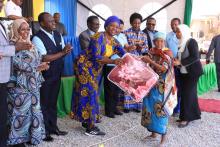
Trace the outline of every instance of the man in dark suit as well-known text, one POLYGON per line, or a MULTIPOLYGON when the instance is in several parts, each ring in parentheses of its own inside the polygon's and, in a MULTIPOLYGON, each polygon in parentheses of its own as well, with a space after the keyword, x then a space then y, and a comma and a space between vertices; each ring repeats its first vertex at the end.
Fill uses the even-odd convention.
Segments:
POLYGON ((218 35, 214 37, 213 38, 211 42, 211 44, 209 48, 208 52, 206 56, 206 62, 209 63, 210 61, 210 57, 213 51, 214 51, 214 62, 216 66, 217 79, 218 87, 218 92, 220 92, 220 35, 218 35))
POLYGON ((99 20, 97 16, 89 16, 87 20, 87 23, 88 29, 82 32, 79 36, 79 38, 81 49, 83 49, 83 50, 88 48, 90 40, 90 37, 96 33, 98 32, 100 25, 99 20))
POLYGON ((148 46, 150 50, 152 47, 154 47, 153 41, 154 35, 156 32, 159 32, 155 30, 156 23, 156 19, 152 17, 148 17, 150 18, 147 18, 146 24, 146 28, 142 31, 147 35, 148 42, 148 46))

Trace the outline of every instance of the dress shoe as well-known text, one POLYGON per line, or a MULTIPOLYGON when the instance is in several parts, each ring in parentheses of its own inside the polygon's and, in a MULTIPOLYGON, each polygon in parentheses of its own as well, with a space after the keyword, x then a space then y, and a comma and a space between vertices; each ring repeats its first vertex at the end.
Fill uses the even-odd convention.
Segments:
POLYGON ((26 147, 24 143, 20 143, 22 144, 10 145, 8 146, 10 147, 26 147))
POLYGON ((180 122, 181 123, 177 126, 180 128, 184 128, 188 126, 189 125, 189 121, 188 121, 184 124, 180 122))
POLYGON ((140 113, 142 111, 137 109, 136 109, 132 110, 137 113, 140 113))
POLYGON ((114 114, 117 115, 123 115, 123 113, 118 110, 117 111, 116 110, 114 114))
POLYGON ((55 139, 49 135, 51 134, 46 134, 46 137, 42 140, 47 142, 51 142, 55 139))
POLYGON ((58 136, 64 136, 68 134, 68 132, 64 131, 60 131, 58 128, 54 131, 50 133, 53 134, 54 134, 58 136))
POLYGON ((124 113, 129 113, 131 111, 128 109, 124 109, 124 113))
POLYGON ((110 113, 111 114, 106 114, 107 117, 111 118, 115 118, 114 114, 110 113))

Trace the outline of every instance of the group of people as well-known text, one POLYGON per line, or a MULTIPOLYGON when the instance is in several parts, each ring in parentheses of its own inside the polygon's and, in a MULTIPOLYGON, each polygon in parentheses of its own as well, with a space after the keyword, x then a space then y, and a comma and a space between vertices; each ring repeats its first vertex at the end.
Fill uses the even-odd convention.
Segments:
MULTIPOLYGON (((56 28, 56 26, 60 26, 51 14, 44 12, 39 15, 38 20, 41 29, 33 36, 31 36, 31 30, 28 23, 29 19, 17 15, 17 13, 11 12, 8 17, 13 20, 12 26, 8 35, 4 25, 0 22, 1 37, 0 42, 0 95, 1 99, 0 104, 1 115, 0 124, 0 147, 12 146, 16 146, 20 147, 25 146, 25 143, 35 145, 39 144, 42 140, 47 141, 53 141, 51 134, 60 135, 66 135, 67 132, 59 130, 57 123, 57 99, 60 86, 61 76, 63 68, 63 57, 72 51, 72 46, 68 44, 66 46, 60 32, 55 29, 61 30, 60 27, 56 28)), ((16 10, 20 11, 19 6, 23 2, 20 0, 7 1, 5 10, 6 12, 10 4, 10 10, 16 10)), ((4 5, 3 4, 4 0, 0 0, 0 10, 2 10, 4 5)), ((58 14, 54 14, 58 21, 59 19, 58 14)))
POLYGON ((170 92, 174 93, 178 91, 178 104, 174 111, 174 115, 179 114, 178 127, 181 128, 186 127, 190 122, 201 118, 201 114, 198 103, 197 90, 197 83, 199 78, 203 73, 203 71, 199 56, 198 44, 195 39, 191 39, 191 33, 189 27, 181 23, 180 18, 175 18, 171 20, 171 25, 172 31, 166 35, 155 30, 156 23, 156 19, 152 18, 147 18, 146 27, 143 31, 139 28, 142 22, 142 16, 137 13, 133 13, 130 17, 130 22, 131 28, 123 31, 124 22, 116 16, 112 16, 107 19, 104 24, 105 32, 98 32, 100 26, 98 17, 94 16, 88 17, 87 22, 88 29, 82 32, 79 36, 80 43, 82 51, 77 58, 74 66, 75 70, 76 82, 73 99, 73 103, 71 117, 81 122, 83 127, 86 128, 85 134, 90 136, 97 135, 105 135, 105 133, 98 128, 95 123, 101 123, 98 100, 100 93, 102 77, 104 77, 105 116, 115 119, 115 115, 123 115, 118 106, 119 102, 122 102, 124 112, 128 114, 131 110, 138 113, 142 111, 142 115, 141 124, 153 133, 148 138, 155 138, 157 134, 162 134, 161 145, 165 140, 165 135, 167 131, 168 119, 169 116, 163 110, 164 101, 169 97, 170 92), (130 53, 136 55, 144 62, 149 64, 155 72, 159 75, 159 79, 157 83, 151 90, 149 94, 139 103, 135 102, 131 96, 127 95, 116 86, 109 81, 107 77, 115 65, 123 64, 121 58, 126 53, 130 53), (167 79, 172 79, 174 82, 167 82, 167 79))
MULTIPOLYGON (((152 134, 146 138, 154 138, 160 133, 162 145, 165 141, 169 116, 164 111, 163 106, 170 93, 178 92, 178 104, 174 111, 175 114, 179 112, 178 128, 186 127, 190 122, 201 118, 201 113, 198 105, 197 88, 197 82, 203 71, 201 65, 199 56, 198 45, 195 39, 191 38, 189 27, 181 23, 180 19, 176 18, 171 20, 171 25, 172 31, 166 35, 155 30, 156 19, 152 18, 147 18, 146 27, 143 31, 139 28, 142 22, 142 16, 137 13, 133 13, 130 17, 130 29, 124 30, 124 22, 116 16, 111 16, 105 21, 104 28, 105 32, 98 32, 100 24, 97 16, 90 16, 87 20, 88 29, 81 33, 79 37, 80 43, 82 50, 75 61, 74 67, 76 80, 75 87, 73 94, 71 118, 81 122, 86 134, 90 136, 99 135, 104 135, 106 134, 97 127, 96 123, 101 123, 101 118, 99 104, 99 98, 103 79, 104 83, 105 101, 105 116, 115 119, 115 115, 122 115, 123 113, 118 107, 119 102, 122 103, 124 113, 132 111, 139 113, 142 111, 141 120, 141 125, 148 129, 152 134), (108 80, 107 76, 116 65, 120 66, 122 62, 121 58, 126 52, 137 56, 144 62, 148 64, 159 76, 159 80, 142 102, 136 103, 132 97, 126 94, 120 89, 108 80), (167 82, 168 79, 173 82, 167 82)), ((0 23, 0 110, 0 147, 6 147, 7 145, 14 146, 25 146, 25 143, 34 145, 39 144, 42 140, 47 141, 53 141, 52 134, 59 135, 66 135, 67 132, 59 130, 57 123, 57 111, 56 107, 63 66, 63 57, 72 51, 72 45, 65 45, 61 32, 56 31, 57 28, 56 17, 59 21, 59 15, 54 17, 46 12, 42 12, 38 17, 38 21, 40 25, 40 30, 30 39, 30 28, 28 22, 29 19, 20 18, 14 18, 10 35, 5 32, 4 26, 0 23), (11 77, 15 77, 14 85, 9 84, 11 82, 11 77)), ((0 10, 2 10, 4 0, 0 0, 0 10)))

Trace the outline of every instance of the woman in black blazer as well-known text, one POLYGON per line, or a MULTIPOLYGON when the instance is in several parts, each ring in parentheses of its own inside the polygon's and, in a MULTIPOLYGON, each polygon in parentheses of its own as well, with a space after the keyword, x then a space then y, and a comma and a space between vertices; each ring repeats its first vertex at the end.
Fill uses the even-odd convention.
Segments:
POLYGON ((184 24, 180 25, 179 25, 177 30, 176 35, 179 41, 178 59, 175 59, 174 64, 180 68, 181 76, 181 95, 180 110, 179 123, 178 127, 181 128, 186 127, 189 123, 191 121, 196 120, 201 118, 201 113, 198 102, 197 89, 197 83, 200 76, 202 75, 203 71, 199 56, 198 45, 195 39, 192 39, 190 33, 190 28, 184 24))

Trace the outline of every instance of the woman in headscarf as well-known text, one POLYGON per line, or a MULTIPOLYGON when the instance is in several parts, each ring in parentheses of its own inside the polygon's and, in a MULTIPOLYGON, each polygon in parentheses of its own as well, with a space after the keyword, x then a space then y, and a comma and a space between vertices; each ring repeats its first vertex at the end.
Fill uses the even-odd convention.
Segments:
MULTIPOLYGON (((137 13, 134 13, 130 16, 130 20, 131 28, 130 28, 124 32, 127 38, 129 47, 128 52, 139 56, 147 52, 148 48, 147 39, 147 37, 145 33, 141 31, 140 26, 142 21, 142 17, 141 15, 137 13)), ((124 112, 127 113, 131 110, 136 111, 134 112, 140 113, 141 111, 141 106, 142 106, 141 102, 138 103, 134 101, 132 97, 128 95, 125 95, 124 100, 124 112)))
POLYGON ((181 78, 181 95, 180 110, 179 123, 178 127, 181 128, 186 127, 189 123, 191 121, 196 120, 201 118, 201 114, 200 109, 198 104, 197 87, 197 83, 200 76, 202 75, 203 71, 199 56, 198 44, 197 44, 196 40, 191 38, 191 34, 190 29, 187 25, 182 24, 178 26, 177 30, 176 35, 179 41, 178 59, 175 60, 174 64, 180 68, 181 78))
MULTIPOLYGON (((41 63, 41 57, 38 53, 34 47, 30 50, 24 50, 17 52, 13 58, 14 75, 16 75, 17 81, 16 86, 12 88, 9 88, 8 92, 9 94, 8 99, 9 125, 10 131, 9 129, 8 145, 24 146, 24 143, 27 143, 35 145, 39 144, 45 136, 45 130, 43 121, 43 117, 40 106, 40 94, 39 92, 41 84, 44 80, 40 72, 49 68, 48 63, 41 63)), ((16 42, 30 42, 30 29, 28 23, 22 19, 18 19, 13 22, 11 33, 12 31, 11 41, 16 42)))
POLYGON ((82 51, 76 60, 75 71, 76 79, 75 92, 73 98, 72 115, 71 113, 71 117, 81 122, 83 127, 86 128, 86 135, 92 136, 97 135, 106 135, 99 128, 95 126, 95 123, 100 120, 99 107, 98 101, 99 95, 98 88, 102 69, 104 64, 118 64, 122 61, 119 59, 110 59, 111 56, 116 52, 122 55, 125 53, 123 49, 117 42, 113 37, 116 33, 120 23, 119 18, 115 16, 110 16, 106 21, 104 25, 105 29, 105 32, 97 33, 91 37, 90 45, 88 49, 82 51))
POLYGON ((176 92, 175 83, 174 73, 172 63, 172 53, 169 49, 165 48, 165 36, 163 33, 157 32, 154 36, 154 43, 155 47, 149 50, 149 56, 147 55, 143 57, 142 56, 142 60, 150 65, 155 72, 159 75, 159 79, 156 85, 152 88, 150 92, 143 100, 142 114, 141 125, 147 128, 152 134, 145 138, 156 138, 157 134, 161 135, 161 143, 162 145, 165 141, 165 137, 167 130, 168 120, 168 116, 169 116, 164 110, 164 106, 166 101, 169 97, 171 93, 173 94, 176 92))

